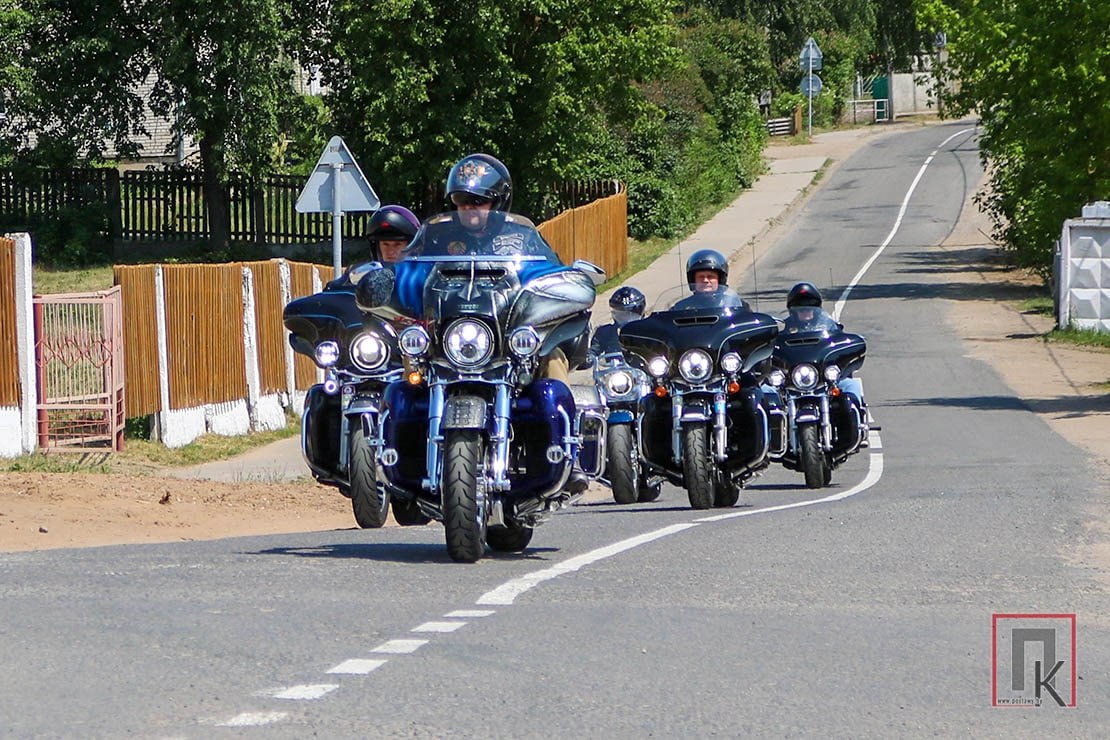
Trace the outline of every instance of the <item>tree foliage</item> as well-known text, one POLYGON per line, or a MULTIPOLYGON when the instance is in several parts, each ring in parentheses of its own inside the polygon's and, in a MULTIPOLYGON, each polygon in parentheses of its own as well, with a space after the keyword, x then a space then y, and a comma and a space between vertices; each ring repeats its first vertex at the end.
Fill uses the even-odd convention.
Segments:
POLYGON ((923 0, 922 14, 933 27, 947 32, 947 60, 938 73, 944 84, 946 113, 952 117, 977 112, 981 120, 980 150, 989 174, 990 190, 982 202, 995 221, 997 238, 1013 251, 1019 263, 1047 273, 1051 268, 1054 245, 1065 219, 1077 217, 1085 203, 1110 197, 1110 50, 1106 37, 1110 22, 1110 4, 1097 0, 923 0))

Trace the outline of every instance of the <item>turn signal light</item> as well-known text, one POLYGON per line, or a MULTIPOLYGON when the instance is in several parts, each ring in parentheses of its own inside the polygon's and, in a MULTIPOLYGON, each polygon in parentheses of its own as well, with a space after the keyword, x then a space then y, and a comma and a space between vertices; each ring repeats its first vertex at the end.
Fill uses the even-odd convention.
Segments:
POLYGON ((654 395, 657 397, 662 398, 667 395, 667 389, 663 386, 657 386, 654 390, 654 395))
POLYGON ((423 380, 421 373, 418 371, 413 371, 408 374, 407 378, 408 382, 412 385, 420 385, 423 380))
POLYGON ((834 397, 838 397, 841 393, 841 389, 837 386, 833 386, 830 391, 830 395, 834 397))
POLYGON ((738 393, 740 389, 740 385, 737 381, 733 380, 728 383, 727 390, 729 394, 734 394, 738 393))

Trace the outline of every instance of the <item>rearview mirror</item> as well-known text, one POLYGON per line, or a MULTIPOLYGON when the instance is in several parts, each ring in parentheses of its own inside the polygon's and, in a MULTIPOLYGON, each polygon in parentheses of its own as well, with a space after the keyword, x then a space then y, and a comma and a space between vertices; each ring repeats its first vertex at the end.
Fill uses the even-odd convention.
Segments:
POLYGON ((606 276, 604 270, 589 261, 578 259, 573 262, 570 267, 581 271, 587 274, 590 278, 595 287, 600 285, 605 282, 606 276))
POLYGON ((379 263, 373 263, 367 268, 367 272, 358 280, 355 292, 355 303, 360 310, 367 311, 388 303, 392 295, 395 281, 395 276, 392 270, 386 268, 379 263))

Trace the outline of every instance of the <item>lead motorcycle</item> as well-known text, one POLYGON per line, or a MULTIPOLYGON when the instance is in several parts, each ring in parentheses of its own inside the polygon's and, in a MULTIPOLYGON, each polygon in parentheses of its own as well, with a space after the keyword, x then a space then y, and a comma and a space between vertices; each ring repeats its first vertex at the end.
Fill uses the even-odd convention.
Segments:
POLYGON ((631 362, 646 367, 654 390, 641 402, 640 433, 645 469, 686 488, 692 509, 732 506, 737 503, 743 483, 770 465, 769 453, 780 450, 785 420, 773 392, 765 392, 761 382, 770 358, 779 324, 771 316, 750 311, 734 292, 725 287, 707 296, 691 296, 688 288, 678 287, 662 292, 650 314, 619 329, 619 340, 631 362))
MULTIPOLYGON (((334 487, 351 499, 354 517, 361 528, 378 528, 384 525, 391 504, 388 490, 379 478, 376 446, 379 435, 379 418, 385 387, 402 376, 396 329, 389 321, 362 313, 354 303, 357 282, 378 263, 365 262, 354 265, 318 293, 291 301, 282 311, 292 349, 311 358, 324 372, 324 381, 311 387, 306 395, 302 417, 301 434, 302 453, 316 481, 334 487)), ((424 524, 429 518, 402 501, 394 503, 394 516, 400 524, 424 524)))
POLYGON ((820 488, 831 483, 832 471, 860 449, 868 435, 867 415, 858 395, 843 391, 838 382, 863 366, 866 355, 866 341, 861 335, 845 332, 842 326, 819 306, 799 306, 790 309, 774 348, 772 383, 781 388, 787 419, 787 446, 779 460, 787 469, 803 472, 807 488, 820 488))
MULTIPOLYGON (((562 381, 540 377, 541 359, 559 346, 576 368, 586 356, 590 312, 603 272, 589 263, 577 262, 568 268, 538 257, 499 253, 504 243, 498 236, 480 237, 467 230, 456 211, 428 219, 397 267, 396 286, 389 271, 377 271, 363 278, 357 292, 360 307, 373 313, 398 300, 423 321, 402 331, 398 340, 408 369, 404 380, 387 387, 379 440, 381 465, 395 497, 404 497, 428 516, 443 523, 449 556, 459 562, 479 561, 487 545, 495 551, 517 552, 527 548, 535 528, 583 493, 564 489, 577 461, 589 477, 598 477, 604 454, 605 420, 596 396, 583 402, 562 381)), ((520 215, 497 212, 490 219, 503 219, 518 235, 535 233, 535 225, 520 215)))

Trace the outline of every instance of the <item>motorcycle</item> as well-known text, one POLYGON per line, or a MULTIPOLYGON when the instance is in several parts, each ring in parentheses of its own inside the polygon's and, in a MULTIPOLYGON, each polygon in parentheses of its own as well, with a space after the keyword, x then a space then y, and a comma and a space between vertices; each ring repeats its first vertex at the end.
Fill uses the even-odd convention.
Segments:
POLYGON ((605 480, 611 488, 615 502, 622 504, 654 501, 660 496, 662 476, 649 476, 641 455, 640 428, 640 407, 642 400, 650 394, 652 389, 651 381, 646 372, 627 363, 622 353, 607 353, 598 357, 593 369, 594 381, 607 412, 607 431, 605 480))
MULTIPOLYGON (((379 528, 385 523, 390 507, 390 493, 378 475, 377 446, 379 417, 385 387, 402 376, 397 342, 398 334, 391 322, 362 313, 355 304, 355 289, 360 279, 377 263, 364 262, 354 265, 318 293, 291 301, 283 310, 283 323, 290 333, 289 340, 294 350, 313 359, 324 372, 324 381, 312 386, 307 392, 302 414, 301 437, 302 454, 315 480, 334 487, 351 500, 356 523, 362 528, 379 528)), ((429 521, 419 510, 398 502, 393 505, 394 516, 400 524, 423 524, 429 521)))
POLYGON ((803 472, 807 488, 820 488, 831 483, 832 471, 860 449, 868 434, 867 413, 858 394, 844 391, 837 383, 863 366, 866 355, 866 342, 862 336, 844 331, 842 326, 820 307, 800 306, 791 309, 775 344, 770 382, 782 389, 787 420, 787 445, 780 460, 786 469, 803 472))
POLYGON ((379 440, 381 465, 393 495, 404 497, 427 516, 444 524, 448 554, 458 562, 476 562, 488 546, 495 551, 520 552, 531 542, 534 528, 581 496, 583 490, 565 490, 577 460, 588 477, 598 478, 604 455, 605 420, 598 399, 578 399, 563 381, 539 377, 540 359, 559 347, 575 368, 585 360, 590 312, 603 271, 581 260, 566 268, 542 257, 517 254, 512 247, 538 235, 529 219, 513 214, 491 213, 512 228, 512 237, 478 235, 466 229, 457 212, 430 218, 419 232, 393 274, 379 269, 363 278, 356 293, 360 307, 373 313, 396 299, 423 322, 401 331, 398 342, 408 370, 404 379, 386 388, 379 440))
POLYGON ((734 292, 724 287, 709 295, 692 294, 682 286, 664 291, 647 317, 628 323, 619 330, 619 341, 630 361, 647 368, 654 389, 640 404, 640 437, 646 470, 686 488, 692 508, 728 507, 737 504, 743 484, 770 464, 769 454, 780 445, 786 422, 772 392, 766 393, 760 383, 770 358, 778 324, 771 316, 750 311, 734 292))

